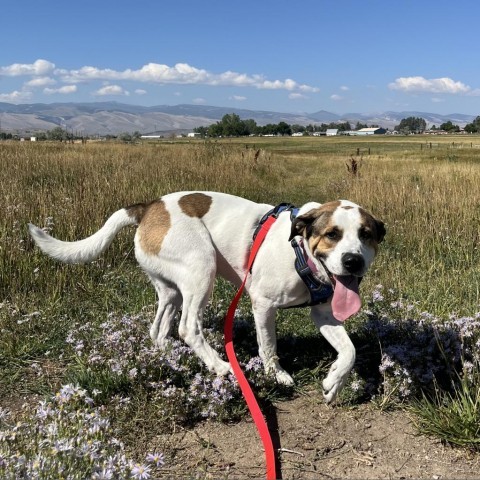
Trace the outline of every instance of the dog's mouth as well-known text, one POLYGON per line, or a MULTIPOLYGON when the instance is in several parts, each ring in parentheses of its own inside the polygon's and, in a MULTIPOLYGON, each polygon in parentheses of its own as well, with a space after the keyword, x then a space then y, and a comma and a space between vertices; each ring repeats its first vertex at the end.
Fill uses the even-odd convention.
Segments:
POLYGON ((358 312, 361 307, 361 301, 359 293, 359 284, 362 278, 354 275, 335 275, 327 268, 324 261, 320 260, 321 263, 331 282, 334 291, 331 303, 333 316, 338 320, 343 322, 358 312))
POLYGON ((343 322, 360 310, 361 306, 361 300, 359 294, 359 277, 352 275, 341 275, 343 276, 332 275, 334 280, 334 291, 332 301, 331 303, 333 316, 338 320, 343 322))

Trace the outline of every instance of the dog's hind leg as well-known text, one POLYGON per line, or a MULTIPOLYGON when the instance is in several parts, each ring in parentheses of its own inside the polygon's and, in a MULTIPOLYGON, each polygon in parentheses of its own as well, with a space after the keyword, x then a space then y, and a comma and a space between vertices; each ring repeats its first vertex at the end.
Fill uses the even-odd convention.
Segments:
POLYGON ((193 236, 189 231, 189 243, 190 251, 186 252, 183 260, 185 265, 188 265, 188 270, 178 276, 176 284, 182 294, 182 312, 179 325, 179 335, 206 365, 210 371, 214 371, 218 375, 224 375, 231 371, 230 364, 222 360, 217 352, 212 348, 204 337, 203 328, 203 317, 204 311, 214 287, 216 272, 216 252, 211 240, 209 233, 205 230, 198 229, 193 236))
POLYGON ((219 355, 209 344, 205 338, 203 332, 203 313, 212 289, 213 283, 212 277, 211 284, 206 287, 205 285, 198 285, 193 289, 189 289, 189 293, 183 293, 183 300, 182 313, 179 326, 179 335, 206 365, 209 370, 214 372, 218 375, 222 376, 231 371, 230 364, 222 360, 219 355))
POLYGON ((252 300, 253 311, 255 320, 257 339, 259 350, 259 355, 263 362, 266 373, 273 373, 278 383, 286 385, 293 385, 294 382, 292 378, 280 365, 277 353, 277 346, 275 324, 276 313, 277 309, 271 306, 263 304, 261 301, 252 300))
POLYGON ((177 288, 168 285, 164 282, 157 278, 150 277, 158 296, 158 307, 155 319, 150 328, 150 336, 155 345, 160 346, 164 346, 166 340, 170 334, 173 322, 181 304, 181 295, 177 288))

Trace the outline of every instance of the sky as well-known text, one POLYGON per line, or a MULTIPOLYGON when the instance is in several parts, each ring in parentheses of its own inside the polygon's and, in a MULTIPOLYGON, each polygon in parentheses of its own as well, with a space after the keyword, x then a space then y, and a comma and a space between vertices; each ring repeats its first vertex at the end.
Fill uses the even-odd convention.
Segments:
POLYGON ((204 1, 120 0, 83 0, 79 2, 25 0, 5 2, 0 11, 0 102, 17 103, 93 102, 112 101, 146 106, 193 104, 294 113, 313 113, 324 109, 338 114, 413 111, 446 114, 456 113, 480 115, 480 53, 479 40, 480 2, 476 0, 451 1, 439 0, 344 0, 288 1, 282 0, 204 1))

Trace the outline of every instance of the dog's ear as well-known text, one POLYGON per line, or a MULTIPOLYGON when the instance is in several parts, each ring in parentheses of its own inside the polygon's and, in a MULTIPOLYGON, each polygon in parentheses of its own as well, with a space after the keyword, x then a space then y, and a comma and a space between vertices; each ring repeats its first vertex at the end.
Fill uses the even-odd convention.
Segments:
POLYGON ((313 209, 295 218, 292 222, 291 235, 290 233, 289 241, 291 241, 295 236, 300 235, 307 237, 309 236, 309 231, 311 228, 313 223, 318 217, 320 213, 318 209, 313 209))
POLYGON ((377 242, 380 243, 383 241, 386 234, 386 230, 384 222, 375 219, 375 223, 376 231, 377 242))

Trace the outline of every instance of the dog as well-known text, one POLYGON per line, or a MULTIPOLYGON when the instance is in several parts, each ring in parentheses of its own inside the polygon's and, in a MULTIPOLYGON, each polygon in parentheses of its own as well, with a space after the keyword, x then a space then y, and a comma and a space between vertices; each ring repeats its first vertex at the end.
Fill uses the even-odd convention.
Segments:
MULTIPOLYGON (((192 191, 171 193, 149 203, 138 203, 119 210, 111 215, 102 228, 86 239, 70 242, 57 240, 38 227, 29 224, 30 234, 39 248, 50 257, 66 263, 83 263, 92 261, 105 251, 121 228, 131 225, 137 226, 134 242, 136 259, 151 281, 158 295, 158 309, 149 333, 155 345, 163 346, 171 331, 176 314, 181 310, 178 333, 210 370, 219 375, 226 375, 232 369, 208 343, 202 331, 202 316, 218 275, 239 287, 245 275, 253 234, 260 220, 273 207, 224 193, 192 191)), ((281 212, 267 235, 257 255, 246 284, 253 308, 259 353, 266 371, 274 376, 279 384, 292 385, 294 379, 281 367, 277 354, 275 319, 277 310, 309 303, 310 291, 295 269, 295 253, 288 239, 297 239, 302 242, 309 262, 317 267, 317 280, 333 289, 333 294, 324 302, 311 307, 311 317, 321 333, 337 352, 337 357, 322 383, 325 401, 331 403, 343 387, 355 360, 355 349, 344 327, 343 321, 360 308, 358 281, 368 270, 386 233, 385 224, 355 204, 344 199, 323 204, 311 202, 302 206, 293 220, 289 211, 281 212)))

